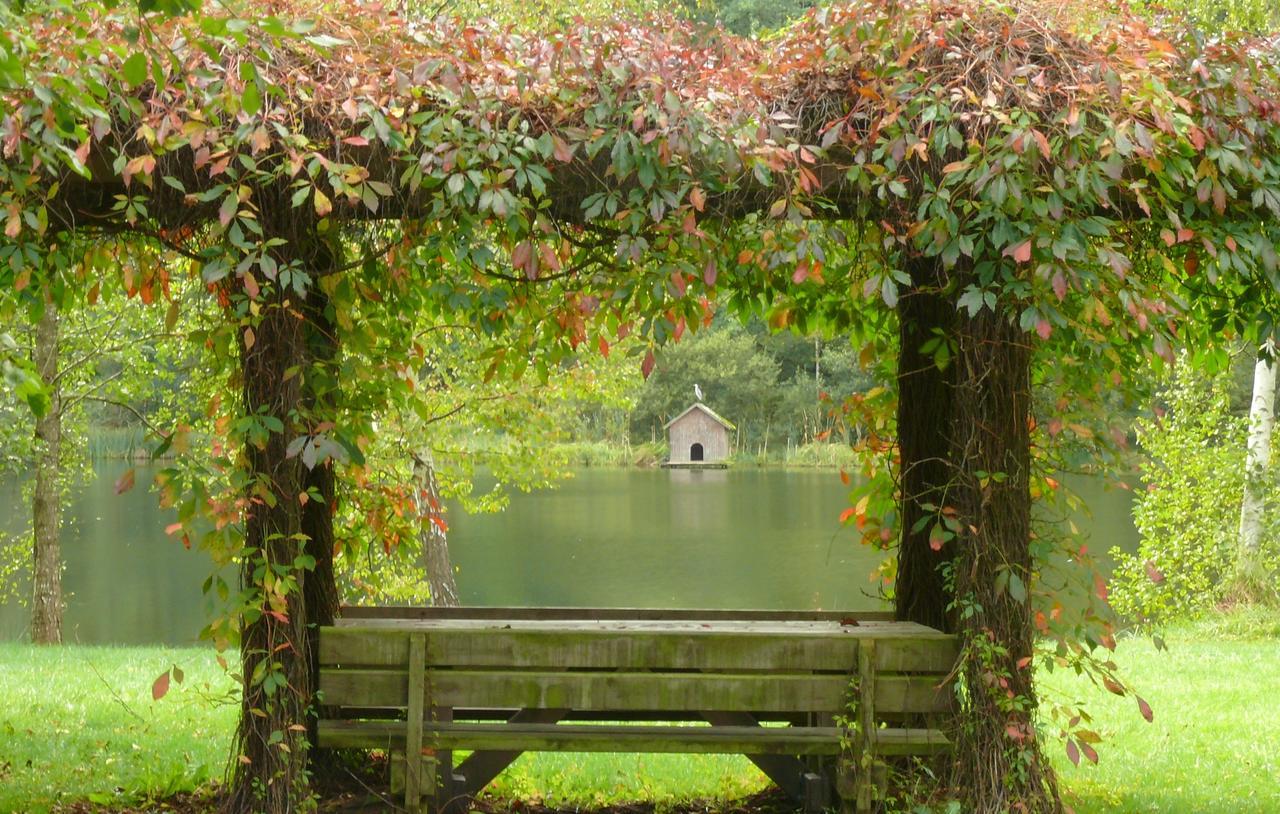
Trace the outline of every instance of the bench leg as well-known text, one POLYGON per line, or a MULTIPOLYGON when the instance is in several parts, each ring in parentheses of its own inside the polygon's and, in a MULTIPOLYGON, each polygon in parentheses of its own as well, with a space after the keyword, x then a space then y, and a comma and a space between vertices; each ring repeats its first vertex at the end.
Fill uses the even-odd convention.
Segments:
POLYGON ((419 779, 418 791, 415 795, 410 792, 408 781, 408 766, 410 762, 404 753, 398 750, 390 754, 390 791, 393 796, 404 795, 406 810, 415 813, 431 814, 436 808, 434 791, 438 769, 438 761, 435 757, 423 755, 418 767, 419 779))

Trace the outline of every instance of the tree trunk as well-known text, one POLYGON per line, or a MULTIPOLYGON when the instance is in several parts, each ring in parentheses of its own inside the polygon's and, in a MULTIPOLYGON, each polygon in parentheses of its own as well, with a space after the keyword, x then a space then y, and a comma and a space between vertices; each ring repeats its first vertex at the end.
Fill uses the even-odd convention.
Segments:
POLYGON ((31 631, 32 642, 40 644, 59 644, 62 639, 62 606, 60 536, 62 406, 59 385, 57 381, 59 354, 59 321, 57 307, 49 301, 37 326, 33 357, 37 370, 49 393, 51 402, 47 413, 36 421, 35 431, 37 459, 32 507, 33 535, 33 581, 31 631))
POLYGON ((955 542, 954 590, 960 610, 957 621, 965 647, 960 677, 968 692, 958 735, 955 784, 971 795, 969 812, 995 814, 1014 810, 1037 814, 1061 812, 1054 773, 1041 752, 1033 722, 1037 704, 1031 660, 1033 644, 1029 594, 1032 585, 1030 469, 1030 345, 1023 331, 987 308, 974 317, 957 317, 958 354, 953 406, 955 482, 949 490, 949 501, 958 511, 962 532, 955 542))
POLYGON ((956 319, 956 305, 941 293, 943 273, 938 259, 917 258, 906 266, 915 286, 899 299, 898 427, 901 534, 895 590, 895 615, 898 620, 911 621, 946 631, 953 630, 952 616, 947 609, 952 597, 944 581, 943 567, 954 558, 954 543, 945 543, 936 551, 930 543, 930 530, 940 508, 948 504, 948 487, 954 476, 951 460, 953 413, 954 362, 940 370, 932 354, 922 353, 922 344, 937 336, 935 330, 951 337, 956 319))
POLYGON ((446 527, 443 517, 443 505, 440 496, 432 453, 427 449, 414 454, 413 472, 415 485, 415 498, 419 520, 419 533, 425 556, 431 603, 435 606, 450 607, 459 605, 458 591, 449 553, 446 527))
POLYGON ((1253 393, 1249 417, 1249 429, 1245 470, 1245 487, 1241 510, 1239 533, 1240 558, 1247 561, 1256 558, 1261 545, 1264 503, 1270 458, 1271 437, 1274 425, 1274 408, 1276 384, 1275 345, 1269 342, 1258 354, 1254 372, 1253 393))
MULTIPOLYGON (((224 805, 227 811, 284 814, 304 808, 309 795, 306 770, 314 729, 311 711, 316 684, 315 627, 332 621, 338 598, 333 576, 333 471, 328 461, 307 470, 299 454, 288 454, 291 441, 314 431, 331 403, 332 379, 324 364, 336 352, 336 340, 325 316, 325 301, 314 285, 303 301, 287 290, 266 294, 258 323, 241 334, 244 415, 274 417, 284 430, 270 433, 261 445, 247 444, 245 450, 249 479, 244 491, 249 504, 245 528, 247 552, 241 567, 241 587, 256 597, 244 616, 241 633, 242 707, 237 736, 238 753, 224 805), (316 561, 311 570, 300 566, 298 558, 305 553, 316 561), (304 499, 299 496, 310 488, 315 491, 304 499)), ((338 259, 327 245, 300 243, 297 238, 282 249, 281 266, 299 260, 315 280, 333 269, 338 259)))
MULTIPOLYGON (((307 553, 314 559, 314 568, 306 575, 303 592, 310 657, 308 665, 313 689, 319 686, 318 650, 320 627, 333 625, 340 603, 335 572, 336 538, 333 521, 337 508, 334 463, 326 460, 304 472, 304 489, 309 497, 303 506, 300 520, 307 553)), ((306 319, 308 354, 308 373, 303 383, 302 399, 312 427, 332 413, 338 383, 332 373, 338 350, 337 327, 328 311, 329 302, 317 286, 310 291, 302 309, 306 319)), ((343 762, 326 751, 313 748, 308 753, 310 774, 318 778, 331 775, 340 770, 343 762)), ((321 245, 311 266, 316 277, 329 272, 341 265, 338 251, 321 245)), ((318 743, 318 715, 307 715, 307 742, 313 746, 318 743)))

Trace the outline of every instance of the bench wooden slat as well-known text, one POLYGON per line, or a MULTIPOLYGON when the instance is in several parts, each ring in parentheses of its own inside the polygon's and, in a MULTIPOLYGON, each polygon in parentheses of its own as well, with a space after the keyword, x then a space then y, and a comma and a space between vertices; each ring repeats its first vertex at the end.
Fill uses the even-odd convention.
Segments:
MULTIPOLYGON (((760 711, 799 712, 843 709, 848 679, 839 675, 741 675, 714 673, 519 672, 428 669, 426 684, 431 703, 438 707, 563 708, 582 710, 760 711)), ((406 707, 407 693, 403 670, 358 670, 321 668, 320 685, 326 705, 349 707, 406 707)))
POLYGON ((875 752, 880 755, 922 755, 948 751, 954 745, 943 731, 935 729, 903 728, 878 729, 875 734, 875 752))
POLYGON ((454 607, 410 606, 344 606, 339 612, 339 623, 376 619, 457 620, 463 619, 514 620, 571 620, 672 621, 685 620, 718 621, 722 620, 771 621, 856 620, 860 623, 873 622, 894 622, 894 614, 890 611, 706 609, 547 607, 458 606, 454 607))
MULTIPOLYGON (((432 704, 439 707, 554 708, 619 711, 635 710, 700 711, 836 712, 844 709, 850 680, 840 675, 619 672, 582 672, 427 670, 426 685, 432 704)), ((403 671, 384 669, 321 669, 320 686, 326 705, 345 707, 406 707, 409 699, 403 671)), ((881 676, 876 679, 875 707, 879 713, 938 712, 949 710, 954 700, 950 690, 938 687, 938 676, 881 676)))
MULTIPOLYGON (((840 752, 840 730, 834 728, 784 727, 607 726, 540 724, 469 724, 428 722, 424 727, 425 743, 440 749, 621 752, 802 755, 834 755, 840 752)), ((320 721, 320 741, 329 747, 379 748, 404 736, 406 724, 401 721, 320 721)))
POLYGON ((959 656, 959 644, 956 637, 937 634, 929 637, 919 636, 906 639, 890 638, 876 638, 875 667, 878 672, 886 673, 903 672, 917 672, 947 674, 952 670, 959 656))
MULTIPOLYGON (((707 631, 700 635, 655 632, 571 631, 515 631, 499 629, 481 629, 472 631, 441 631, 428 634, 427 662, 434 667, 586 668, 631 670, 644 669, 694 669, 711 671, 770 670, 785 672, 826 671, 848 673, 856 661, 858 639, 851 636, 782 636, 767 634, 707 631)), ((404 667, 408 662, 407 634, 398 630, 360 628, 324 629, 321 636, 320 664, 356 667, 404 667)), ((930 665, 938 662, 939 649, 930 641, 905 640, 894 645, 904 663, 930 665)))

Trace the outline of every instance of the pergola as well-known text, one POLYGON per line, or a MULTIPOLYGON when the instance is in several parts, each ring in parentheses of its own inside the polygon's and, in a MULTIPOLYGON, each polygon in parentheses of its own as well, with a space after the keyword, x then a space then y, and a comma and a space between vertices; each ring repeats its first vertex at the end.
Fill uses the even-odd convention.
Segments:
MULTIPOLYGON (((1164 355, 1200 312, 1243 333, 1256 330, 1277 289, 1274 248, 1280 189, 1273 59, 1238 42, 1214 46, 1101 10, 1081 23, 1077 9, 923 0, 857 0, 821 10, 767 43, 701 31, 677 20, 580 22, 535 36, 445 20, 407 22, 385 8, 352 2, 275 4, 269 17, 162 18, 88 4, 21 17, 7 30, 0 191, 6 222, 0 275, 11 288, 71 297, 68 245, 124 237, 157 242, 190 258, 225 308, 223 353, 238 357, 241 425, 224 440, 242 447, 238 502, 217 503, 204 517, 243 530, 243 714, 233 804, 285 812, 300 792, 313 683, 312 630, 335 612, 333 484, 354 429, 334 425, 343 385, 330 375, 343 348, 343 309, 398 287, 444 283, 459 314, 499 337, 512 314, 537 314, 544 352, 566 352, 597 333, 638 322, 656 342, 724 296, 771 312, 777 325, 839 322, 872 304, 894 313, 899 331, 896 486, 859 508, 855 523, 870 538, 898 542, 897 617, 961 633, 967 644, 959 671, 967 691, 956 775, 977 811, 1057 809, 1053 778, 1036 745, 1031 661, 1037 636, 1056 643, 1058 658, 1085 659, 1110 630, 1096 612, 1046 616, 1053 592, 1038 582, 1031 518, 1033 458, 1054 441, 1033 419, 1032 383, 1088 397, 1097 381, 1148 355, 1164 355), (306 444, 326 451, 317 460, 296 454, 306 444)), ((168 270, 159 266, 128 285, 154 296, 168 270)))

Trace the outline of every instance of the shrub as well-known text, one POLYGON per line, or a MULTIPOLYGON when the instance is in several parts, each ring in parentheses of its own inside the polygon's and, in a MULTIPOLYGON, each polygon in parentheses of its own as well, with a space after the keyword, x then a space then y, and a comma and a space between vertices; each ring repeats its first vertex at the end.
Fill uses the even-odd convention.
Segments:
POLYGON ((1229 414, 1230 372, 1213 374, 1197 371, 1183 359, 1177 364, 1163 395, 1168 411, 1161 417, 1138 421, 1138 440, 1146 456, 1140 468, 1144 489, 1139 489, 1133 513, 1141 539, 1137 553, 1129 554, 1112 549, 1117 564, 1112 583, 1112 606, 1123 616, 1140 624, 1157 625, 1175 618, 1193 616, 1211 608, 1221 597, 1221 585, 1233 567, 1243 486, 1246 419, 1229 414))

